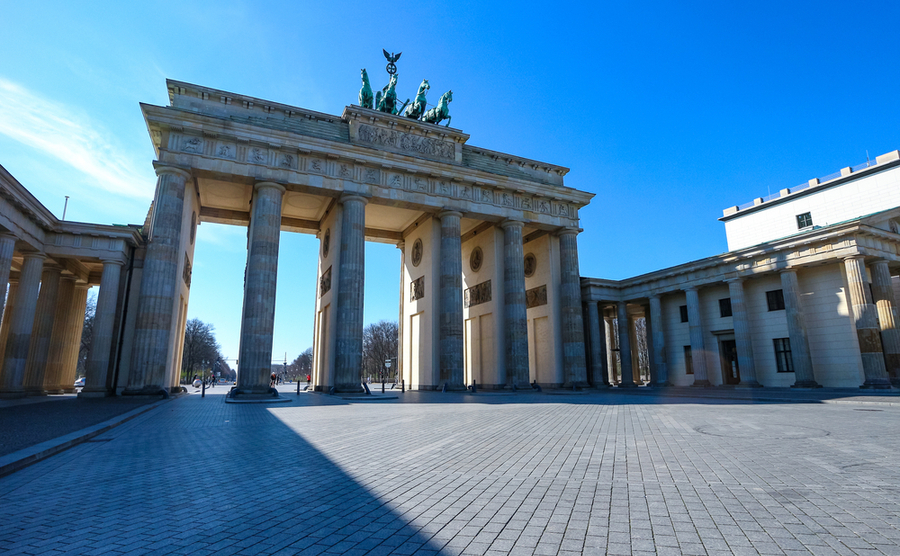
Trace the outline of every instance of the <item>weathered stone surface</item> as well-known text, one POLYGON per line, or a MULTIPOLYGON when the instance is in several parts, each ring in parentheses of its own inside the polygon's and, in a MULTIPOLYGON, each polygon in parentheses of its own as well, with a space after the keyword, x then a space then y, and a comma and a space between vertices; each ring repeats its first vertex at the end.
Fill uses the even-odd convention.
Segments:
POLYGON ((803 388, 817 387, 821 386, 816 382, 809 349, 809 345, 802 310, 800 303, 799 286, 796 271, 792 270, 785 270, 780 273, 791 351, 791 356, 795 374, 795 380, 794 387, 803 388))
POLYGON ((437 215, 441 225, 440 248, 440 302, 439 323, 440 345, 440 367, 439 378, 441 386, 446 385, 448 389, 464 389, 463 350, 463 318, 462 273, 460 223, 461 213, 454 211, 443 211, 437 215))
POLYGON ((123 263, 120 259, 104 261, 99 294, 97 300, 92 334, 91 351, 87 362, 85 386, 79 395, 83 397, 101 397, 115 393, 109 381, 112 343, 113 339, 120 273, 123 263))
POLYGON ((27 253, 24 257, 24 261, 19 280, 15 301, 10 316, 10 326, 4 356, 0 386, 0 397, 21 397, 25 396, 24 379, 40 285, 40 281, 45 255, 41 253, 27 253))
POLYGON ((879 260, 871 264, 872 283, 871 287, 873 299, 876 304, 886 367, 891 383, 895 386, 900 386, 900 329, 898 329, 898 314, 890 270, 886 260, 879 260))
POLYGON ((504 299, 506 382, 523 386, 529 382, 529 368, 525 277, 522 230, 524 224, 519 221, 506 221, 500 225, 504 232, 504 299))
POLYGON ((44 382, 48 355, 59 289, 61 270, 58 266, 45 266, 42 275, 40 291, 36 308, 36 312, 26 367, 25 388, 28 395, 45 395, 44 382))
POLYGON ((563 346, 564 387, 581 387, 588 386, 585 356, 585 348, 581 301, 580 278, 577 247, 577 229, 567 228, 558 232, 560 251, 560 309, 562 317, 562 340, 563 346))
POLYGON ((853 311, 853 315, 865 377, 864 388, 890 388, 890 382, 885 365, 881 337, 881 332, 878 322, 878 312, 867 284, 867 276, 864 259, 861 255, 845 258, 844 263, 847 276, 848 290, 853 311))
POLYGON ((743 279, 733 279, 728 282, 731 307, 740 375, 740 385, 747 387, 756 387, 760 385, 757 379, 752 347, 752 341, 744 297, 743 279))
POLYGON ((694 379, 693 386, 710 386, 707 369, 704 343, 702 318, 700 308, 699 294, 696 288, 687 288, 685 291, 689 325, 692 360, 694 375, 694 379))
POLYGON ((341 200, 343 207, 343 217, 341 227, 340 269, 338 283, 336 319, 335 392, 359 392, 363 390, 360 378, 360 371, 362 367, 362 347, 365 273, 365 207, 368 199, 355 195, 346 195, 341 200))

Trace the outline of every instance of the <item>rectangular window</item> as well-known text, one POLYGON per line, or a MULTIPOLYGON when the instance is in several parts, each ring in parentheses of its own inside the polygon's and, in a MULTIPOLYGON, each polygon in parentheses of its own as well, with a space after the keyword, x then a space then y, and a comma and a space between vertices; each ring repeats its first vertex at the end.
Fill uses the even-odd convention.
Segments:
POLYGON ((813 224, 810 211, 802 214, 796 215, 797 224, 799 229, 807 228, 812 226, 813 224))
POLYGON ((779 289, 777 290, 767 291, 766 294, 767 301, 768 311, 772 311, 783 310, 785 309, 783 290, 779 289))
POLYGON ((776 361, 777 372, 794 372, 791 353, 790 342, 789 338, 773 338, 776 361))
POLYGON ((690 375, 694 374, 693 366, 692 361, 692 353, 690 344, 683 347, 684 351, 684 357, 686 373, 690 375))
POLYGON ((688 313, 687 306, 683 305, 679 307, 680 315, 680 320, 683 324, 684 323, 688 322, 688 313))
POLYGON ((719 299, 720 316, 723 318, 732 316, 732 309, 731 302, 730 298, 726 298, 722 299, 719 299))

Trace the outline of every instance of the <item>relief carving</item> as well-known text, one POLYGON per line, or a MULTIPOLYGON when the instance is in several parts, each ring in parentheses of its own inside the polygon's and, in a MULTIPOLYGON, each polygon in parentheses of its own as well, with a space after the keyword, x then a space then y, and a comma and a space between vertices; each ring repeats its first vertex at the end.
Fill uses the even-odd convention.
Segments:
POLYGON ((464 293, 464 306, 467 308, 491 301, 491 281, 488 280, 465 290, 464 293))
POLYGON ((465 199, 471 199, 472 197, 472 188, 469 186, 464 186, 462 189, 461 193, 461 197, 465 199))
POLYGON ((545 200, 540 200, 538 206, 539 212, 543 213, 544 214, 549 214, 550 212, 550 207, 549 202, 545 200))
POLYGON ((265 151, 263 149, 256 147, 252 147, 248 155, 248 161, 252 163, 261 164, 266 163, 267 159, 265 151))
POLYGON ((568 216, 569 214, 569 208, 567 204, 560 204, 559 207, 559 211, 558 211, 560 216, 568 216))
POLYGON ((543 285, 526 291, 526 308, 532 308, 547 304, 547 285, 543 285))
POLYGON ((313 171, 319 172, 323 172, 322 165, 322 161, 317 159, 314 159, 310 161, 310 169, 313 171))
POLYGON ((502 204, 505 206, 512 206, 513 204, 513 200, 512 196, 508 193, 503 193, 502 196, 502 204))
POLYGON ((358 132, 359 141, 428 156, 453 160, 455 156, 455 148, 452 143, 432 138, 428 138, 378 127, 366 125, 360 125, 358 132))
POLYGON ((324 272, 319 281, 319 297, 321 297, 328 292, 331 288, 332 267, 331 266, 324 272))
POLYGON ((203 140, 197 137, 193 137, 185 140, 182 145, 182 151, 190 153, 202 153, 203 140))
POLYGON ((427 187, 427 181, 421 178, 417 177, 414 180, 414 185, 416 190, 419 191, 426 192, 428 188, 427 187))
POLYGON ((352 167, 345 164, 341 164, 339 174, 341 178, 352 178, 352 167))
POLYGON ((294 157, 291 155, 283 155, 281 161, 280 166, 284 167, 291 168, 294 166, 294 157))
POLYGON ((521 199, 521 205, 524 210, 532 210, 532 203, 531 199, 526 197, 521 199))
POLYGON ((416 239, 413 245, 411 255, 411 261, 414 267, 417 267, 421 262, 422 257, 423 253, 423 244, 421 239, 416 239))
POLYGON ((446 182, 442 181, 438 183, 440 192, 443 195, 449 196, 450 194, 450 187, 448 183, 446 182))
POLYGON ((481 198, 482 202, 493 202, 493 196, 491 191, 484 188, 481 192, 481 198))
POLYGON ((390 179, 389 181, 389 185, 393 187, 402 187, 402 179, 400 175, 398 174, 393 174, 390 179))
POLYGON ((185 252, 185 259, 183 273, 183 279, 185 284, 189 289, 191 284, 192 270, 191 263, 189 259, 187 254, 185 252))
POLYGON ((424 275, 410 282, 410 301, 415 301, 424 297, 425 294, 424 289, 424 275))
POLYGON ((366 168, 365 173, 365 181, 372 183, 377 183, 379 180, 379 173, 377 169, 371 168, 366 168))
POLYGON ((217 156, 224 158, 235 158, 235 147, 231 145, 225 144, 220 144, 216 152, 217 156))

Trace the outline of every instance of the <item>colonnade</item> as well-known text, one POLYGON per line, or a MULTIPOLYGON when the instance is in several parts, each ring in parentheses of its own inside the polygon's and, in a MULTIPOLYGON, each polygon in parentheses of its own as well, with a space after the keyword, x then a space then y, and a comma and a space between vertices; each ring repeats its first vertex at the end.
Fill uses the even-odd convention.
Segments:
MULTIPOLYGON (((847 294, 858 342, 864 377, 862 388, 887 388, 900 386, 900 324, 888 261, 876 260, 867 265, 862 254, 843 258, 842 265, 848 284, 847 294), (867 278, 871 272, 871 284, 867 278)), ((685 295, 691 352, 699 355, 708 350, 704 343, 705 328, 700 303, 699 286, 689 286, 680 290, 650 293, 644 314, 647 319, 647 337, 651 384, 661 386, 670 385, 661 299, 661 295, 680 291, 685 295)), ((795 381, 792 388, 814 388, 821 387, 815 376, 808 335, 808 326, 803 308, 796 269, 788 268, 779 272, 784 304, 784 311, 795 381)), ((745 278, 727 279, 740 380, 739 387, 760 387, 754 355, 748 312, 744 296, 745 278)), ((609 379, 607 349, 602 318, 604 309, 613 301, 586 301, 592 376, 602 375, 604 381, 609 379)), ((627 309, 627 301, 616 301, 615 305, 619 326, 618 338, 610 337, 618 344, 610 348, 620 352, 621 377, 618 387, 634 387, 632 364, 632 326, 627 309)), ((693 386, 711 386, 706 358, 698 355, 692 358, 693 386)), ((612 322, 607 325, 612 332, 612 322)), ((613 372, 613 384, 617 380, 613 372)))

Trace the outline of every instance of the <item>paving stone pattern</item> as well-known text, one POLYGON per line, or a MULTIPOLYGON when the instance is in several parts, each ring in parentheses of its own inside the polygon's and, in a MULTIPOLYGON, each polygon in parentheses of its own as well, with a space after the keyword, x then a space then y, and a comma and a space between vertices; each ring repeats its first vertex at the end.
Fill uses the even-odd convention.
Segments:
POLYGON ((301 394, 293 403, 275 406, 226 404, 217 392, 174 399, 95 439, 0 480, 0 552, 31 554, 463 554, 467 555, 690 554, 900 554, 900 408, 857 404, 755 404, 704 399, 661 400, 624 394, 475 396, 459 393, 406 393, 395 401, 355 403, 315 394, 301 394))

